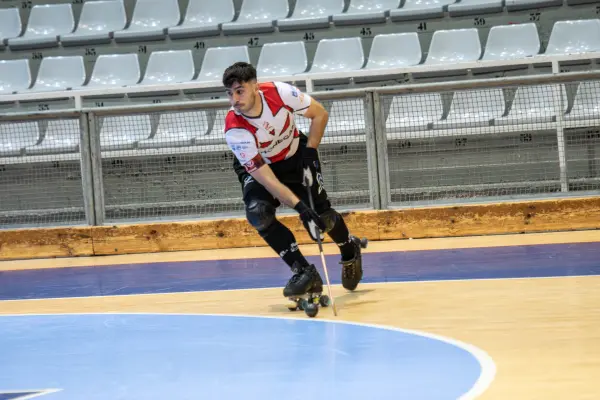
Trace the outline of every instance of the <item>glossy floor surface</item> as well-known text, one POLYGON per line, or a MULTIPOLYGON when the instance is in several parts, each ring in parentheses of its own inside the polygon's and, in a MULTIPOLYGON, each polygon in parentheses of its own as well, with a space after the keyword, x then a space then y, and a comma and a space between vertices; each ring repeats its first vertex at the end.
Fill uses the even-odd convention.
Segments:
MULTIPOLYGON (((290 276, 289 269, 266 248, 103 257, 0 262, 0 400, 33 398, 48 399, 238 399, 304 398, 354 399, 375 398, 438 399, 477 398, 502 399, 596 399, 600 364, 600 231, 445 239, 372 242, 364 254, 365 279, 354 293, 341 288, 337 248, 326 245, 326 259, 338 312, 334 317, 331 307, 321 308, 316 318, 308 318, 303 311, 289 311, 280 290, 290 276)), ((321 263, 315 245, 300 247, 320 269, 321 263)))

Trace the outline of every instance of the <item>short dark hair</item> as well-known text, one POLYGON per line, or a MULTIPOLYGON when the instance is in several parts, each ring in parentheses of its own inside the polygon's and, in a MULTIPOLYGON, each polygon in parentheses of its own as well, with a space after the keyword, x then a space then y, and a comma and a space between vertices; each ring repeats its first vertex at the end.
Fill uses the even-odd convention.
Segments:
POLYGON ((237 62, 225 69, 223 76, 223 85, 227 88, 231 87, 235 82, 242 84, 249 81, 257 79, 257 75, 256 70, 253 65, 246 62, 237 62))

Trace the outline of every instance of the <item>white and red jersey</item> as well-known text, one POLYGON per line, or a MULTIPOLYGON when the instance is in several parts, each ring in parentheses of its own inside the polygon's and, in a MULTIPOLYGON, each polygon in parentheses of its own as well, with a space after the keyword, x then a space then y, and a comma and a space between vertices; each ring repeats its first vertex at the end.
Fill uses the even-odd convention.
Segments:
POLYGON ((295 114, 304 115, 311 103, 312 98, 295 87, 289 84, 280 82, 259 83, 259 96, 262 103, 262 113, 257 117, 248 117, 236 112, 232 107, 225 118, 225 136, 228 145, 246 171, 253 172, 265 163, 270 164, 289 158, 296 153, 299 143, 299 134, 295 122, 295 114))

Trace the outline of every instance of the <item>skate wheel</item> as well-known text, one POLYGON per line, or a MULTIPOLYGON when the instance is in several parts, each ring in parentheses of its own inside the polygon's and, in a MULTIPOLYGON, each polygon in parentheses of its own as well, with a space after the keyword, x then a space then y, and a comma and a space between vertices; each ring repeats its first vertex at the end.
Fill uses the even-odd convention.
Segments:
POLYGON ((368 243, 368 239, 367 238, 363 238, 360 240, 361 248, 367 248, 368 243))
POLYGON ((309 306, 309 302, 305 299, 301 299, 299 303, 299 306, 300 310, 305 310, 305 312, 308 306, 309 306))
POLYGON ((299 310, 299 307, 297 306, 288 306, 288 310, 291 311, 295 311, 299 310))
POLYGON ((318 314, 318 310, 319 310, 317 305, 312 303, 307 304, 307 305, 304 310, 307 315, 312 318, 316 316, 318 314))
POLYGON ((330 299, 329 296, 325 295, 322 295, 319 300, 319 304, 324 307, 328 307, 330 303, 330 299))

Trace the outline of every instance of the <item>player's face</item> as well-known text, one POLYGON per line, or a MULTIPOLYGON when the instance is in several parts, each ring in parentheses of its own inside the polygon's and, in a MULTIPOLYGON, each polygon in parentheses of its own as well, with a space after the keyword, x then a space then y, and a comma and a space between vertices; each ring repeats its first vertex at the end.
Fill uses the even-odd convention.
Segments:
POLYGON ((243 113, 247 113, 251 111, 255 104, 256 95, 257 89, 256 90, 257 85, 253 82, 245 82, 242 84, 235 82, 231 87, 226 90, 230 103, 236 110, 243 113))

